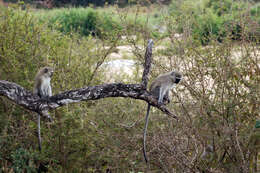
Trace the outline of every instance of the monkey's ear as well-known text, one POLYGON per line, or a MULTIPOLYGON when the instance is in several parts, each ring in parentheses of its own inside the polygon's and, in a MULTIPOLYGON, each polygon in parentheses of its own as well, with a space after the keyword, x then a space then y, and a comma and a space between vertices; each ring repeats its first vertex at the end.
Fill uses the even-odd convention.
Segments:
POLYGON ((44 68, 44 73, 47 73, 48 72, 48 68, 44 68))

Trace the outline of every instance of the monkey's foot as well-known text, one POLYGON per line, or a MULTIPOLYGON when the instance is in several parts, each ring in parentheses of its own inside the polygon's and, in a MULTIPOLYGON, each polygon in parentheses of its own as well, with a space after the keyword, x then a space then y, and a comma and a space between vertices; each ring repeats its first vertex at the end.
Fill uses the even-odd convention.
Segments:
POLYGON ((159 107, 160 106, 164 105, 164 103, 159 101, 158 102, 159 107))
POLYGON ((165 105, 170 103, 170 99, 164 99, 163 102, 164 106, 165 105))

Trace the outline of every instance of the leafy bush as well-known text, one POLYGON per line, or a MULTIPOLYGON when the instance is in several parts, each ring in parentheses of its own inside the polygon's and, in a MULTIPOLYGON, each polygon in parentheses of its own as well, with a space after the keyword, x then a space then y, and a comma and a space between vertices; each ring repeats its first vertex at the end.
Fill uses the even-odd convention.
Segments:
POLYGON ((100 9, 86 8, 65 8, 49 10, 44 10, 34 11, 30 13, 44 23, 48 23, 48 26, 51 28, 57 29, 62 32, 68 34, 76 32, 83 36, 91 35, 103 39, 107 39, 108 36, 116 38, 116 35, 122 34, 127 35, 132 35, 141 34, 135 31, 148 32, 153 31, 155 36, 159 37, 160 33, 156 30, 161 21, 161 18, 152 16, 148 17, 149 16, 143 14, 139 14, 140 9, 136 9, 134 13, 130 9, 122 10, 121 14, 116 13, 116 7, 111 7, 109 8, 100 9), (147 21, 149 17, 149 22, 147 21))
MULTIPOLYGON (((44 3, 39 3, 39 1, 37 0, 24 0, 25 3, 36 4, 38 4, 38 7, 45 8, 67 7, 69 6, 78 7, 85 7, 93 5, 95 6, 99 6, 103 7, 107 5, 117 5, 120 7, 124 7, 128 5, 135 4, 149 5, 152 3, 156 3, 159 1, 153 0, 146 1, 138 0, 45 0, 41 1, 44 3)), ((171 0, 161 0, 160 3, 167 4, 169 4, 171 0)), ((18 0, 4 0, 4 2, 9 2, 16 3, 20 1, 18 0)))
POLYGON ((52 27, 56 26, 57 29, 65 33, 77 32, 83 36, 87 36, 91 34, 93 35, 97 35, 101 37, 102 37, 102 34, 111 33, 111 32, 115 32, 121 28, 119 23, 109 14, 104 12, 100 13, 92 8, 65 8, 63 9, 57 9, 49 11, 44 11, 40 14, 35 13, 37 17, 42 21, 47 22, 52 27))
MULTIPOLYGON (((211 46, 202 46, 195 41, 190 42, 188 35, 183 38, 173 39, 173 35, 176 31, 174 26, 165 40, 155 40, 155 48, 153 52, 153 59, 152 78, 166 71, 177 69, 183 73, 183 79, 179 85, 172 90, 171 104, 167 105, 178 117, 178 121, 166 116, 156 109, 152 109, 147 138, 147 152, 150 160, 149 165, 144 164, 141 148, 146 102, 124 98, 110 98, 68 105, 50 112, 54 119, 53 123, 42 122, 42 144, 43 150, 40 155, 39 162, 48 165, 49 172, 187 172, 246 172, 250 168, 250 150, 248 146, 249 136, 259 115, 259 83, 260 79, 258 63, 260 47, 255 43, 242 40, 233 44, 233 40, 228 36, 221 40, 221 44, 213 37, 207 37, 211 46), (214 153, 209 161, 201 159, 201 154, 208 143, 214 146, 214 153)), ((109 33, 108 40, 97 39, 91 36, 83 37, 77 33, 64 34, 37 21, 33 14, 16 9, 6 8, 0 11, 0 79, 17 83, 30 90, 32 89, 34 75, 40 67, 47 65, 53 66, 55 71, 52 81, 53 90, 54 94, 71 89, 103 83, 105 78, 112 78, 110 73, 104 74, 100 66, 106 59, 107 55, 115 50, 118 43, 111 38, 118 33, 109 33)), ((32 168, 38 168, 38 164, 31 162, 37 152, 37 136, 36 117, 30 112, 24 110, 13 104, 4 97, 0 97, 0 157, 0 166, 2 172, 14 172, 15 167, 25 170, 28 165, 32 168), (23 162, 29 159, 29 164, 23 162)), ((182 20, 183 32, 191 31, 196 23, 189 21, 197 20, 201 21, 202 30, 196 30, 195 34, 204 34, 203 30, 216 33, 229 34, 220 25, 231 25, 233 21, 227 16, 223 19, 211 9, 200 12, 210 16, 199 16, 200 10, 191 6, 189 16, 182 15, 186 21, 182 20), (208 20, 216 29, 209 28, 204 20, 208 20), (199 14, 194 17, 190 14, 199 14)), ((150 33, 145 27, 136 25, 139 21, 125 19, 122 23, 125 33, 129 33, 124 43, 131 44, 138 65, 143 63, 144 50, 142 46, 150 33), (134 30, 135 37, 130 37, 134 30)), ((136 73, 135 83, 139 82, 140 73, 136 73)), ((173 16, 169 16, 169 28, 172 21, 173 16)), ((118 79, 122 81, 127 79, 118 79)))
POLYGON ((26 150, 26 149, 21 148, 16 150, 11 154, 12 161, 13 159, 13 165, 10 167, 13 168, 14 172, 19 173, 27 172, 30 173, 36 172, 36 168, 35 161, 36 157, 34 153, 31 152, 26 150))
MULTIPOLYGON (((54 67, 55 71, 52 81, 53 94, 70 89, 77 88, 87 85, 94 85, 99 83, 103 80, 102 69, 99 68, 105 60, 107 56, 113 49, 116 44, 114 40, 106 40, 106 42, 88 37, 82 37, 76 33, 67 35, 50 28, 43 23, 38 21, 31 13, 23 11, 19 9, 5 8, 0 12, 0 36, 1 40, 0 45, 0 79, 17 83, 29 90, 32 90, 35 74, 40 67, 46 66, 50 66, 54 67)), ((90 142, 86 143, 84 136, 87 132, 88 128, 78 128, 86 120, 81 117, 86 114, 85 108, 96 105, 93 103, 70 105, 70 111, 65 107, 56 112, 51 113, 58 123, 50 126, 42 122, 42 128, 43 150, 40 162, 46 162, 56 173, 62 166, 71 169, 76 169, 78 165, 74 165, 75 159, 83 159, 85 148, 89 148, 90 142), (82 157, 68 155, 70 159, 61 161, 64 156, 62 153, 63 147, 75 148, 77 144, 79 151, 75 154, 82 154, 82 157), (59 143, 58 137, 69 143, 63 144, 59 143), (68 138, 64 138, 64 133, 70 133, 71 135, 67 134, 68 138), (61 127, 68 128, 61 131, 61 127), (64 166, 69 163, 69 166, 64 166)), ((0 115, 1 119, 0 128, 1 137, 0 144, 0 154, 2 159, 0 161, 1 171, 9 169, 6 165, 10 165, 15 169, 18 164, 19 169, 26 169, 21 157, 28 156, 28 152, 23 150, 30 150, 37 151, 37 139, 36 126, 34 114, 14 105, 7 99, 0 97, 0 115), (14 153, 13 157, 14 161, 10 158, 10 153, 14 153), (25 148, 21 151, 16 151, 17 148, 25 148)), ((89 135, 95 137, 94 129, 89 135)), ((74 153, 76 152, 68 149, 69 153, 74 153)))
POLYGON ((259 19, 260 15, 260 3, 259 3, 255 5, 251 8, 250 12, 251 16, 258 17, 259 19))
POLYGON ((211 39, 214 38, 220 41, 223 38, 224 34, 224 30, 223 25, 224 27, 224 22, 223 18, 220 17, 211 11, 208 11, 206 14, 197 16, 195 23, 193 26, 192 33, 194 39, 199 40, 200 40, 202 44, 208 43, 211 39))
POLYGON ((219 16, 221 16, 228 13, 233 10, 233 1, 231 0, 225 0, 220 2, 216 0, 210 0, 206 3, 206 7, 213 9, 214 13, 215 13, 219 16))
POLYGON ((243 39, 242 37, 249 39, 252 37, 255 39, 259 39, 259 35, 250 33, 249 30, 253 30, 259 26, 259 24, 254 24, 254 21, 257 21, 260 15, 257 12, 257 5, 251 9, 251 15, 256 17, 252 17, 250 21, 248 21, 247 16, 247 8, 251 5, 242 1, 238 1, 226 0, 220 2, 216 0, 211 0, 197 1, 195 4, 188 0, 183 1, 173 1, 169 9, 171 14, 177 22, 177 27, 180 32, 183 32, 185 27, 187 28, 191 28, 193 37, 195 40, 199 40, 203 44, 207 44, 211 38, 215 39, 221 42, 225 37, 230 37, 237 40, 243 39), (240 18, 242 14, 244 18, 240 18))
MULTIPOLYGON (((259 3, 255 5, 251 8, 250 13, 252 20, 257 22, 258 25, 256 26, 259 26, 260 24, 260 3, 259 3)), ((258 31, 259 35, 260 33, 260 27, 258 27, 258 31)))

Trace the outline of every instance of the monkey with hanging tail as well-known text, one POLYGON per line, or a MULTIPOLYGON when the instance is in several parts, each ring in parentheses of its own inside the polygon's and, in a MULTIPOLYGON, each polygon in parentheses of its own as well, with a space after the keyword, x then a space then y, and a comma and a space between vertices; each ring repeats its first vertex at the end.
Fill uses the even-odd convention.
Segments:
MULTIPOLYGON (((38 95, 40 98, 45 100, 48 101, 49 97, 53 96, 52 95, 51 82, 50 84, 51 78, 52 76, 54 71, 53 68, 49 67, 44 67, 40 69, 36 75, 35 80, 33 92, 33 94, 38 95)), ((38 118, 37 122, 38 128, 38 135, 39 151, 41 151, 41 140, 40 117, 41 117, 38 113, 38 118)))
MULTIPOLYGON (((158 99, 158 103, 161 104, 163 104, 163 100, 166 99, 169 103, 169 92, 174 86, 174 85, 179 83, 182 78, 182 74, 176 71, 172 71, 167 73, 158 76, 158 77, 154 79, 150 87, 150 93, 158 99)), ((146 163, 148 163, 148 160, 146 154, 146 134, 148 125, 150 106, 152 105, 148 104, 147 111, 145 119, 145 126, 143 134, 143 153, 146 163)))

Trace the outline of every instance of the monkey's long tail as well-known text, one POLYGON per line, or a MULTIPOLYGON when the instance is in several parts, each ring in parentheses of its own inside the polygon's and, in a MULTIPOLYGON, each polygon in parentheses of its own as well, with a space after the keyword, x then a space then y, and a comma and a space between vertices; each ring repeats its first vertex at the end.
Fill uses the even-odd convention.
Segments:
POLYGON ((143 155, 146 162, 147 164, 148 162, 148 160, 146 154, 146 134, 148 125, 149 115, 150 108, 150 104, 148 104, 147 111, 145 119, 145 126, 143 134, 143 155))
POLYGON ((38 145, 40 153, 41 151, 41 134, 40 121, 41 116, 38 114, 38 121, 37 119, 38 123, 37 121, 38 129, 38 143, 39 147, 38 145))

